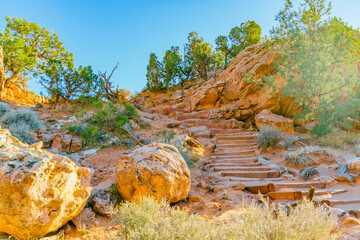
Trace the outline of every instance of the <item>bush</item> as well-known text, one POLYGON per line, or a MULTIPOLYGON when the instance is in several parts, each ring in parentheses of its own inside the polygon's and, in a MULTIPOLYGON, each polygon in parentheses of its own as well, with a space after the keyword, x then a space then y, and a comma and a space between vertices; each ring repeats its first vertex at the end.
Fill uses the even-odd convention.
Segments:
POLYGON ((106 139, 105 135, 101 132, 99 128, 93 125, 88 125, 84 124, 86 125, 68 126, 68 131, 77 135, 81 137, 84 141, 85 145, 91 146, 96 145, 96 146, 100 144, 99 143, 106 141, 106 139))
POLYGON ((274 239, 281 240, 290 239, 305 240, 309 239, 326 240, 337 239, 338 235, 334 230, 336 227, 336 220, 322 207, 317 208, 311 203, 306 201, 290 211, 281 209, 274 214, 273 209, 268 203, 261 207, 253 204, 247 207, 246 212, 240 211, 238 213, 234 212, 229 220, 221 222, 215 219, 205 218, 201 216, 182 211, 177 208, 172 208, 168 205, 159 203, 149 197, 142 200, 133 202, 126 202, 116 209, 113 216, 114 221, 121 226, 121 230, 117 233, 118 239, 165 239, 169 240, 174 239, 180 240, 184 239, 236 239, 243 240, 262 239, 266 240, 274 239))
POLYGON ((318 140, 320 145, 322 146, 336 148, 343 148, 345 144, 352 146, 355 145, 360 142, 360 134, 358 133, 349 132, 343 131, 338 131, 331 133, 319 138, 318 140))
POLYGON ((0 103, 0 116, 2 116, 10 111, 8 105, 5 103, 0 103))
POLYGON ((30 131, 34 131, 38 130, 41 126, 41 124, 37 116, 33 111, 27 110, 23 110, 19 109, 21 110, 12 110, 5 114, 1 120, 1 124, 3 124, 9 127, 16 125, 27 125, 30 131))
POLYGON ((275 147, 276 147, 283 137, 279 129, 275 128, 276 127, 265 126, 261 128, 260 131, 259 135, 257 139, 257 142, 262 149, 266 149, 270 147, 274 148, 275 147))
POLYGON ((11 131, 12 136, 16 137, 19 140, 26 143, 31 144, 33 143, 33 138, 29 136, 30 132, 31 132, 28 125, 27 125, 23 123, 19 123, 21 124, 11 125, 9 128, 10 133, 11 131))
POLYGON ((336 161, 334 155, 332 151, 328 149, 316 146, 310 146, 312 147, 307 146, 299 149, 295 151, 286 151, 284 155, 286 163, 292 165, 313 166, 317 164, 316 160, 315 162, 315 158, 318 154, 318 156, 323 156, 328 157, 333 160, 332 161, 334 164, 336 161))
POLYGON ((190 169, 194 167, 194 163, 195 163, 201 159, 198 157, 196 157, 188 151, 183 149, 183 148, 179 143, 175 142, 174 146, 176 147, 181 155, 184 159, 187 165, 190 169))
POLYGON ((33 141, 32 137, 30 137, 30 133, 35 131, 39 129, 41 126, 41 124, 36 114, 33 112, 29 110, 12 110, 5 113, 0 121, 1 125, 9 129, 10 133, 21 141, 24 142, 31 144, 33 141))

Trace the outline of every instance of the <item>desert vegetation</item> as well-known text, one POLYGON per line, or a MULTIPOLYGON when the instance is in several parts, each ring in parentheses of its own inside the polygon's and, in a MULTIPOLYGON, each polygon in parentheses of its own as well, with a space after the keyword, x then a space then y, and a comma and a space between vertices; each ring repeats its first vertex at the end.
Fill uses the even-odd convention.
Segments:
MULTIPOLYGON (((149 58, 143 65, 145 86, 141 92, 132 95, 115 77, 122 61, 106 67, 102 70, 95 69, 100 60, 83 65, 61 41, 62 37, 37 23, 16 17, 6 17, 5 30, 0 35, 0 173, 0 238, 4 231, 5 238, 32 239, 44 237, 98 239, 262 239, 266 240, 307 239, 321 240, 342 239, 346 234, 360 238, 360 200, 359 196, 360 170, 359 98, 360 62, 360 31, 332 14, 331 0, 303 0, 299 5, 290 0, 284 0, 284 6, 275 17, 277 23, 266 36, 256 21, 248 20, 224 32, 210 42, 195 31, 190 32, 182 46, 167 45, 162 55, 155 44, 144 52, 149 58), (29 91, 28 81, 37 81, 46 93, 39 95, 29 91)), ((137 65, 131 59, 139 55, 131 53, 126 60, 137 65)), ((137 85, 137 79, 124 79, 137 85)))
POLYGON ((234 213, 232 219, 224 222, 219 221, 215 219, 209 219, 196 215, 188 213, 179 209, 169 207, 168 205, 159 203, 153 199, 146 198, 142 200, 130 203, 124 203, 114 211, 114 220, 121 226, 121 230, 118 234, 118 239, 280 239, 337 239, 337 234, 334 230, 336 226, 335 220, 327 212, 326 208, 315 208, 311 202, 305 202, 294 209, 289 213, 284 209, 280 209, 275 213, 273 207, 267 203, 263 206, 253 203, 249 206, 245 206, 245 212, 234 213))

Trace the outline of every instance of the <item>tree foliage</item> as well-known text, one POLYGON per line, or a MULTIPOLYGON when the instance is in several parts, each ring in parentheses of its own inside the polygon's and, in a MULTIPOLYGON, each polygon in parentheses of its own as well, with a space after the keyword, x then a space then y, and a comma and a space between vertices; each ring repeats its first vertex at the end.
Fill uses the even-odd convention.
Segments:
POLYGON ((360 78, 356 65, 360 60, 360 44, 359 31, 352 28, 340 19, 331 16, 331 2, 327 4, 326 0, 305 0, 296 12, 291 1, 287 0, 284 9, 280 11, 276 18, 280 25, 271 31, 271 37, 274 49, 278 52, 277 71, 287 80, 282 90, 283 94, 292 96, 303 109, 298 117, 305 120, 315 120, 317 124, 313 132, 318 135, 324 135, 330 132, 333 127, 338 126, 344 128, 350 127, 350 123, 358 115, 355 110, 359 109, 360 103, 358 86, 360 78))
POLYGON ((223 68, 225 68, 230 61, 241 51, 247 47, 256 44, 260 43, 261 35, 261 27, 254 21, 248 21, 243 23, 239 26, 232 28, 228 36, 221 35, 217 37, 215 41, 216 45, 216 50, 222 55, 223 61, 223 68))
POLYGON ((40 26, 36 23, 32 23, 24 19, 6 17, 7 25, 4 33, 0 33, 0 43, 3 47, 5 69, 7 77, 5 81, 0 84, 5 87, 20 84, 26 87, 27 76, 30 74, 40 75, 44 73, 44 66, 51 60, 55 60, 64 63, 73 64, 73 55, 63 47, 63 43, 59 41, 58 35, 40 26))
POLYGON ((188 42, 184 45, 183 54, 180 53, 180 48, 176 46, 171 47, 171 49, 166 51, 166 52, 161 62, 155 54, 151 52, 148 66, 147 67, 147 88, 152 91, 163 91, 178 83, 183 83, 197 77, 207 79, 209 70, 210 71, 218 68, 219 64, 218 58, 210 43, 207 42, 195 32, 191 32, 188 37, 188 42))
POLYGON ((76 96, 89 94, 89 93, 94 87, 98 85, 98 77, 92 70, 91 66, 83 67, 81 66, 76 69, 69 63, 65 65, 59 60, 50 60, 47 65, 41 68, 44 74, 40 76, 40 83, 48 92, 52 98, 57 103, 60 99, 67 100, 76 96))

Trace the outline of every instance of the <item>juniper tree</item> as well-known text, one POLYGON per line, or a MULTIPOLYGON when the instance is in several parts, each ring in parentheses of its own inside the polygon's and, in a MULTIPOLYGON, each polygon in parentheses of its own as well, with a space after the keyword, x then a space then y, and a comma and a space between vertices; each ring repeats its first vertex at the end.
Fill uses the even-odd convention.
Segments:
MULTIPOLYGON (((329 133, 333 127, 349 128, 351 122, 357 118, 360 101, 358 88, 360 76, 355 64, 360 62, 360 44, 359 31, 349 26, 341 19, 331 16, 331 4, 324 0, 305 0, 296 11, 291 1, 287 0, 284 8, 275 18, 280 24, 271 31, 272 46, 278 54, 276 65, 277 70, 286 80, 282 89, 283 95, 290 96, 301 106, 302 110, 297 117, 304 120, 315 120, 317 124, 312 133, 323 135, 329 133)), ((280 86, 275 85, 274 80, 269 80, 268 84, 276 89, 280 86)))

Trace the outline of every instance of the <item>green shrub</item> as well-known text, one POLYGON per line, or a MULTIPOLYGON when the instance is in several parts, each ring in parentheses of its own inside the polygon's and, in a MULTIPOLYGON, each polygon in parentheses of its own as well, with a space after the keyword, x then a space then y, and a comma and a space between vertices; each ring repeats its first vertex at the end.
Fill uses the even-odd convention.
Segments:
POLYGON ((200 158, 196 158, 188 151, 184 150, 182 146, 179 143, 175 142, 174 146, 176 147, 181 155, 184 159, 187 165, 190 169, 194 167, 195 166, 194 164, 195 162, 199 161, 200 158))
POLYGON ((86 125, 68 126, 68 131, 75 134, 79 136, 83 139, 85 144, 84 145, 92 146, 97 145, 99 145, 99 143, 106 141, 106 137, 104 135, 97 126, 85 124, 86 125))
POLYGON ((93 102, 98 102, 100 100, 99 96, 95 95, 96 96, 90 96, 80 95, 76 100, 75 98, 75 102, 78 104, 85 105, 89 105, 95 103, 93 102))
POLYGON ((125 112, 124 114, 130 118, 131 120, 131 118, 135 118, 139 116, 137 112, 135 107, 134 106, 129 104, 125 104, 125 112))
POLYGON ((220 221, 216 219, 207 219, 201 216, 194 214, 190 214, 177 208, 172 208, 168 205, 159 203, 149 197, 142 200, 131 202, 126 202, 115 209, 113 216, 114 221, 120 225, 121 229, 117 235, 118 239, 147 239, 160 240, 164 239, 169 240, 175 239, 180 240, 232 239, 247 240, 263 239, 264 240, 285 240, 289 239, 306 240, 310 239, 323 240, 328 240, 337 239, 338 235, 335 231, 337 224, 335 219, 322 207, 316 208, 312 203, 305 201, 290 212, 284 209, 280 209, 275 215, 272 208, 268 203, 263 206, 259 206, 252 204, 247 207, 245 211, 233 212, 231 216, 226 220, 220 221))
POLYGON ((266 149, 272 147, 272 148, 276 147, 283 137, 279 129, 275 128, 276 127, 265 126, 261 128, 260 131, 259 135, 257 139, 257 142, 262 149, 266 149))
POLYGON ((0 117, 9 112, 10 111, 9 106, 5 103, 0 103, 0 117))

